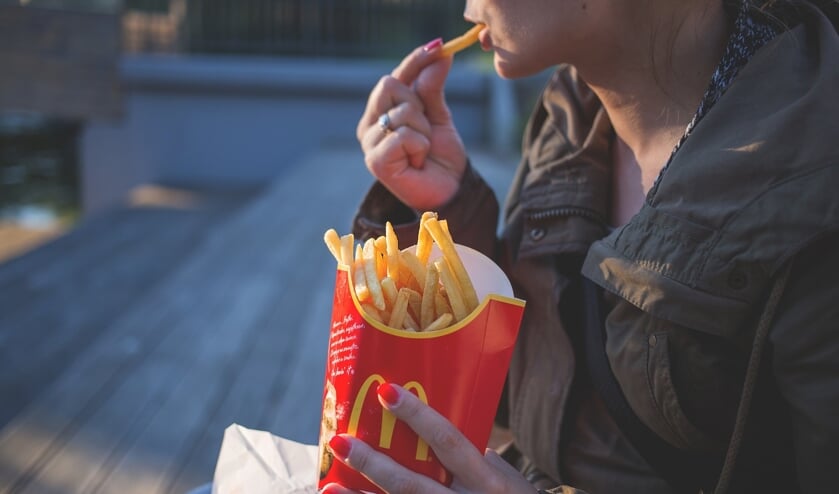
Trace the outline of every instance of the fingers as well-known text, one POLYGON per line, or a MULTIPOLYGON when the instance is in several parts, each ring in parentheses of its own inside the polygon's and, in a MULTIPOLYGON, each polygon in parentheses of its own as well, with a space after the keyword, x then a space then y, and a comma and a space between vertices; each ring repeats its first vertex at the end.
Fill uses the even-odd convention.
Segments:
POLYGON ((380 386, 378 392, 381 403, 397 417, 409 425, 432 449, 440 461, 458 480, 461 485, 483 485, 494 476, 494 472, 484 460, 484 456, 455 426, 430 407, 419 400, 416 396, 400 387, 388 383, 380 386))
POLYGON ((387 114, 390 120, 390 125, 388 129, 382 129, 377 116, 376 124, 369 126, 363 130, 359 139, 363 150, 368 152, 381 142, 392 132, 398 132, 402 127, 406 127, 428 140, 431 135, 431 127, 428 121, 422 113, 414 104, 407 102, 403 102, 397 106, 381 114, 387 114))
POLYGON ((521 474, 516 469, 505 460, 495 451, 488 448, 485 454, 485 458, 490 465, 497 470, 512 477, 517 477, 521 474))
POLYGON ((435 43, 436 41, 416 49, 403 59, 399 66, 392 71, 391 75, 407 86, 414 87, 416 93, 423 102, 427 116, 433 124, 442 124, 450 120, 450 114, 444 98, 444 85, 453 61, 452 57, 442 57, 440 51, 440 44, 435 43), (434 46, 429 51, 425 48, 434 46))
POLYGON ((404 125, 391 133, 385 134, 379 129, 370 129, 365 139, 373 144, 366 148, 365 163, 370 172, 378 179, 386 181, 390 178, 403 173, 406 169, 403 161, 407 158, 409 165, 414 168, 421 168, 430 148, 430 142, 427 137, 404 125))
MULTIPOLYGON (((452 493, 448 489, 428 477, 413 472, 400 465, 389 457, 376 451, 365 443, 346 434, 334 436, 330 442, 330 446, 336 458, 359 472, 387 492, 397 494, 413 494, 426 493, 433 494, 452 493)), ((345 490, 336 492, 354 492, 345 490)))
POLYGON ((319 494, 358 494, 358 491, 353 490, 342 486, 336 483, 329 483, 322 488, 319 492, 319 494))
POLYGON ((425 48, 433 46, 434 41, 426 45, 418 47, 402 60, 400 64, 392 71, 391 75, 406 85, 412 85, 425 67, 439 59, 439 48, 429 50, 425 48))
POLYGON ((382 77, 371 93, 363 115, 357 127, 357 136, 360 141, 368 128, 374 125, 381 114, 405 102, 420 114, 425 114, 432 124, 442 124, 450 121, 450 115, 445 102, 443 90, 452 61, 451 57, 440 57, 439 46, 427 52, 424 47, 419 47, 406 57, 389 75, 382 77))
POLYGON ((376 125, 377 121, 382 114, 405 102, 421 115, 424 111, 424 105, 418 95, 410 88, 391 76, 387 75, 382 77, 371 92, 364 112, 357 126, 357 136, 360 142, 364 134, 369 127, 376 125))

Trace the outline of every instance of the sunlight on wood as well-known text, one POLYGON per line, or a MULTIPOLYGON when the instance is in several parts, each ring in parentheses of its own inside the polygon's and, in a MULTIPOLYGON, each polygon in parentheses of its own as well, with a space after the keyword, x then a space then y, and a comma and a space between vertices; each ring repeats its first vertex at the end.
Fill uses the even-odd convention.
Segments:
POLYGON ((129 204, 133 207, 159 207, 177 209, 196 209, 200 206, 202 201, 200 194, 192 191, 156 185, 144 185, 134 188, 129 195, 129 204))
POLYGON ((10 223, 0 222, 0 264, 25 253, 53 239, 65 231, 65 227, 57 225, 47 228, 29 228, 10 223))

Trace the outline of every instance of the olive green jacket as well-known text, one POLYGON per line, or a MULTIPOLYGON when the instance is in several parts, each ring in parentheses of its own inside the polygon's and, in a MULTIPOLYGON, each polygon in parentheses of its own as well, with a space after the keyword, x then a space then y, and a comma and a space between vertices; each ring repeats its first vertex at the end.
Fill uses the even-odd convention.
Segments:
MULTIPOLYGON (((570 416, 575 390, 587 384, 579 360, 579 299, 575 291, 581 273, 612 295, 606 325, 606 352, 611 369, 635 415, 650 429, 677 449, 704 454, 722 463, 732 431, 756 323, 777 272, 792 259, 792 272, 769 334, 765 361, 732 491, 755 492, 766 485, 805 492, 835 492, 839 487, 839 196, 839 40, 827 18, 809 13, 804 23, 777 37, 756 53, 678 151, 637 215, 626 225, 610 231, 606 225, 609 210, 611 147, 614 133, 604 109, 571 67, 560 67, 550 81, 525 131, 522 160, 507 199, 504 229, 499 242, 495 235, 498 207, 492 192, 472 168, 467 171, 459 195, 437 212, 448 220, 454 238, 493 256, 509 275, 518 296, 527 300, 524 322, 509 373, 509 422, 518 448, 557 483, 567 481, 562 463, 576 418, 570 416)), ((377 182, 363 202, 355 223, 357 235, 378 234, 385 219, 401 223, 402 238, 415 238, 416 213, 405 208, 377 182)), ((606 450, 596 453, 589 470, 598 480, 579 487, 589 490, 622 492, 625 472, 614 471, 595 460, 620 453, 606 450)))

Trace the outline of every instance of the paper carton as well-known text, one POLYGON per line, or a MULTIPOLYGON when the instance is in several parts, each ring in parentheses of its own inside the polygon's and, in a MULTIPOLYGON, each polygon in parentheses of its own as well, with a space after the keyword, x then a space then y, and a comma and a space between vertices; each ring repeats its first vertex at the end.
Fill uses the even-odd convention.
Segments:
MULTIPOLYGON (((403 386, 450 420, 481 452, 486 448, 524 308, 524 301, 513 298, 509 281, 497 265, 477 251, 458 245, 457 250, 474 284, 481 304, 469 317, 447 329, 426 333, 392 329, 365 317, 354 294, 346 265, 337 269, 325 379, 320 446, 319 488, 332 481, 353 489, 382 492, 371 482, 332 457, 326 445, 331 437, 339 433, 347 433, 359 438, 408 468, 446 484, 451 483, 451 475, 444 469, 428 446, 405 424, 383 409, 376 397, 376 389, 381 383, 388 382, 403 386)), ((431 257, 440 255, 436 250, 431 257)))

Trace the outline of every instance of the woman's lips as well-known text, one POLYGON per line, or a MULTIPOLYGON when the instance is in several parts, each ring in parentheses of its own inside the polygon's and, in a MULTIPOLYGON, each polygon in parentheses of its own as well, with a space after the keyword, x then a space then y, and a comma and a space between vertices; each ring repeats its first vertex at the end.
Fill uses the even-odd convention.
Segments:
POLYGON ((490 37, 489 30, 488 28, 484 28, 479 34, 478 38, 482 48, 484 51, 488 51, 492 50, 492 41, 490 37))

